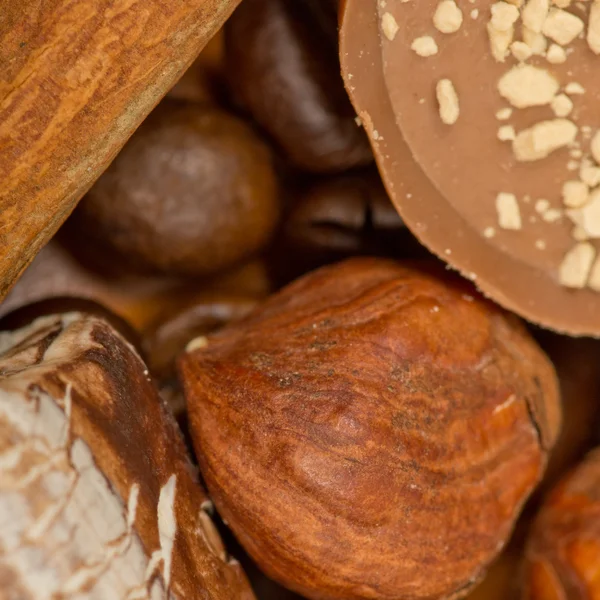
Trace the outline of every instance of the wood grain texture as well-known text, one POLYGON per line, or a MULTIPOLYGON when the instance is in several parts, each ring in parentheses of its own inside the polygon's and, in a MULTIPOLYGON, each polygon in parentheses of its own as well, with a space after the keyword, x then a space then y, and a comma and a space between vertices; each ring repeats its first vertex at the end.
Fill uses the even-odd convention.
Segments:
POLYGON ((230 14, 239 0, 47 0, 0 0, 0 211, 0 300, 5 295, 22 271, 68 215, 79 199, 103 171, 139 124, 195 58, 205 44, 230 14))

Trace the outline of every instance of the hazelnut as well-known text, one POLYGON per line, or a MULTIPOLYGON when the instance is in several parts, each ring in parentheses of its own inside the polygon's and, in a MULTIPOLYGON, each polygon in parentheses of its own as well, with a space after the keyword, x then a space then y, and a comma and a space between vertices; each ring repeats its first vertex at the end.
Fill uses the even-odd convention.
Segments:
POLYGON ((162 405, 142 361, 130 345, 104 319, 72 312, 42 317, 16 331, 0 333, 0 544, 0 596, 8 599, 93 598, 128 600, 147 598, 182 600, 201 597, 212 600, 250 600, 254 598, 238 563, 229 558, 205 508, 209 502, 195 476, 176 425, 162 405))
POLYGON ((166 100, 148 117, 115 160, 80 203, 69 224, 70 230, 84 244, 92 245, 98 254, 120 262, 124 261, 138 269, 162 271, 170 274, 203 275, 215 273, 257 252, 268 242, 278 219, 279 199, 270 150, 243 121, 218 109, 166 100))
POLYGON ((244 320, 208 337, 203 347, 181 356, 179 367, 188 406, 192 435, 202 473, 219 511, 247 551, 268 575, 308 598, 346 600, 406 598, 431 600, 461 597, 479 581, 508 538, 524 502, 540 480, 559 429, 561 405, 553 366, 517 319, 481 298, 471 286, 442 270, 381 259, 354 259, 310 273, 278 293, 244 320))
POLYGON ((301 168, 316 172, 339 171, 373 162, 373 157, 365 134, 355 121, 356 115, 344 90, 337 53, 337 23, 333 11, 317 2, 277 0, 244 0, 225 25, 226 55, 231 84, 237 99, 250 111, 257 122, 272 135, 294 164, 301 168))
POLYGON ((522 599, 527 600, 580 600, 600 597, 600 580, 598 576, 600 569, 600 449, 595 449, 553 489, 542 507, 531 532, 526 551, 522 599))

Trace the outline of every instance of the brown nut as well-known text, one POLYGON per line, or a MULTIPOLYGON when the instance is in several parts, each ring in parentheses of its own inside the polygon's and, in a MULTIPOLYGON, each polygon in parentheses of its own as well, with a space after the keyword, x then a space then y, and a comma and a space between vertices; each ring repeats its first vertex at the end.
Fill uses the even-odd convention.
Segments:
POLYGON ((503 547, 526 498, 540 480, 559 427, 561 409, 553 366, 517 320, 480 297, 471 286, 441 270, 429 270, 381 259, 355 259, 311 273, 279 292, 245 320, 209 338, 205 347, 182 356, 180 367, 199 464, 217 508, 245 548, 268 575, 307 597, 323 600, 399 599, 450 599, 464 596, 503 547))
POLYGON ((279 199, 270 150, 243 121, 218 109, 166 100, 148 117, 119 155, 78 206, 69 225, 78 238, 92 244, 99 254, 111 252, 138 269, 162 271, 171 274, 203 275, 215 273, 257 252, 269 239, 278 219, 279 199))
POLYGON ((248 109, 259 124, 269 132, 285 151, 291 161, 301 168, 316 172, 339 171, 373 162, 372 153, 363 131, 355 121, 355 113, 343 88, 337 51, 337 34, 336 21, 330 8, 324 9, 319 2, 275 0, 245 0, 225 25, 226 43, 226 59, 231 75, 231 84, 237 97, 248 109))
POLYGON ((556 487, 549 496, 535 522, 529 541, 526 553, 525 576, 522 599, 527 600, 590 600, 600 597, 600 449, 596 449, 556 487))
POLYGON ((0 595, 3 599, 36 600, 64 598, 131 600, 135 598, 169 599, 252 600, 253 595, 237 562, 229 559, 215 528, 204 508, 209 503, 196 478, 173 420, 163 408, 143 362, 128 343, 103 319, 75 313, 42 317, 18 331, 0 333, 0 541, 0 595))

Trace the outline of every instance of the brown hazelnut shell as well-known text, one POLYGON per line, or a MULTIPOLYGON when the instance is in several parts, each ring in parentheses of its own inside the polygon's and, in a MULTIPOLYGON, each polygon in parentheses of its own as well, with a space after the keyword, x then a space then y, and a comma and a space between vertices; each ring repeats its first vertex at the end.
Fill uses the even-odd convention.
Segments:
POLYGON ((472 287, 446 273, 379 259, 354 259, 310 273, 275 295, 245 320, 209 338, 207 346, 181 357, 180 370, 188 405, 192 434, 203 476, 219 510, 243 546, 268 575, 301 594, 318 600, 411 599, 446 599, 464 597, 502 548, 526 499, 540 479, 560 424, 559 392, 553 367, 517 319, 481 298, 472 287))

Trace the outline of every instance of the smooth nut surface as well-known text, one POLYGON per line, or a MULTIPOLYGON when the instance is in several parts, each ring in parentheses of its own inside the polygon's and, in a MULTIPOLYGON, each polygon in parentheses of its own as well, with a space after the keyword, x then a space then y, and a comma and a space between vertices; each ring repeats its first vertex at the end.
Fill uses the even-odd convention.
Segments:
POLYGON ((278 219, 279 205, 277 186, 269 149, 243 121, 218 109, 166 100, 148 117, 109 168, 80 203, 70 223, 71 230, 96 247, 99 254, 109 249, 121 260, 141 269, 151 269, 176 274, 203 275, 216 272, 256 252, 267 242, 278 219))
POLYGON ((241 323, 210 337, 205 347, 181 357, 180 366, 199 463, 215 504, 244 547, 267 574, 307 597, 319 599, 442 599, 461 597, 479 580, 505 543, 525 499, 539 481, 559 429, 560 411, 556 378, 550 363, 518 321, 484 300, 470 286, 443 272, 419 269, 382 259, 355 259, 314 272, 282 290, 241 323))
POLYGON ((317 2, 305 0, 294 2, 283 0, 245 0, 226 24, 226 56, 232 87, 237 96, 259 124, 268 131, 296 165, 307 170, 319 172, 338 171, 373 162, 372 154, 365 134, 355 121, 356 115, 343 88, 336 48, 337 26, 333 11, 317 2))
POLYGON ((600 449, 595 449, 555 487, 547 499, 536 520, 527 546, 523 593, 522 600, 586 600, 596 598, 600 595, 600 580, 598 576, 600 569, 600 449))

